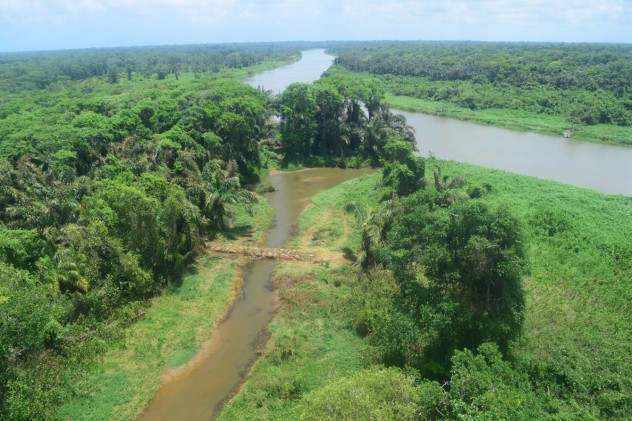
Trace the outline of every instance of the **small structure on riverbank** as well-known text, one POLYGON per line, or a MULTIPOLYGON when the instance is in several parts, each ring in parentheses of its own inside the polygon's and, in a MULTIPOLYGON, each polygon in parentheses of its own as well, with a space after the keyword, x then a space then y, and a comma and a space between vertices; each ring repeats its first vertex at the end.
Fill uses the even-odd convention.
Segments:
POLYGON ((563 131, 563 137, 567 139, 569 139, 571 137, 572 133, 573 132, 569 129, 563 131))

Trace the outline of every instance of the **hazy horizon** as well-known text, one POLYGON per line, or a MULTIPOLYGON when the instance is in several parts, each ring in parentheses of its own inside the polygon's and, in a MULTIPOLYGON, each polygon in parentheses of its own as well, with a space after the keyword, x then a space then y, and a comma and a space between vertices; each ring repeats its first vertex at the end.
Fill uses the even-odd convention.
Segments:
POLYGON ((495 41, 516 42, 577 42, 632 43, 632 0, 593 1, 587 0, 433 0, 423 1, 401 0, 251 0, 243 2, 231 0, 0 0, 0 52, 34 51, 137 46, 263 42, 342 40, 346 41, 375 40, 495 41))

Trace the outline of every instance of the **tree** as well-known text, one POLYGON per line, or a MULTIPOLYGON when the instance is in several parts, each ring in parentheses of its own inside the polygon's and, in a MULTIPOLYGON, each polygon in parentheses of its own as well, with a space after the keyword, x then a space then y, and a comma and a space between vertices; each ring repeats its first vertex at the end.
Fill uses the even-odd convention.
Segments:
MULTIPOLYGON (((14 389, 17 385, 28 389, 29 383, 19 381, 21 368, 32 360, 37 360, 46 349, 55 346, 62 332, 60 321, 62 317, 62 308, 54 298, 50 296, 46 288, 38 283, 28 272, 16 269, 4 263, 0 263, 0 385, 0 413, 14 412, 12 419, 29 419, 18 414, 28 413, 31 417, 39 413, 28 408, 21 408, 14 405, 7 410, 8 398, 16 394, 14 389)), ((38 410, 47 412, 45 407, 35 404, 38 410)), ((31 392, 37 395, 38 389, 34 388, 31 392)), ((17 403, 18 399, 14 396, 12 400, 17 403)))
POLYGON ((348 208, 354 210, 357 217, 363 221, 361 226, 362 232, 360 248, 360 266, 365 272, 379 263, 377 252, 382 245, 388 233, 401 214, 401 208, 397 196, 396 198, 382 202, 377 210, 369 208, 365 210, 361 209, 354 203, 349 203, 348 208))
POLYGON ((228 205, 239 204, 248 207, 256 201, 256 197, 253 193, 241 188, 239 180, 239 177, 232 175, 233 165, 229 164, 226 170, 222 169, 220 163, 216 161, 211 161, 205 167, 203 173, 203 180, 205 188, 207 192, 202 208, 202 215, 208 219, 212 230, 223 231, 230 227, 228 205))
POLYGON ((280 129, 282 145, 287 157, 291 159, 310 156, 315 147, 314 143, 316 140, 318 132, 318 123, 316 117, 317 108, 313 85, 298 83, 294 83, 287 87, 278 99, 277 102, 280 113, 280 129))
POLYGON ((405 375, 399 370, 395 368, 387 368, 375 367, 354 374, 347 378, 340 379, 309 394, 305 399, 306 403, 300 419, 305 421, 316 420, 411 420, 416 419, 419 396, 414 386, 414 379, 405 375))
POLYGON ((201 233, 202 229, 202 223, 199 209, 194 206, 187 198, 183 189, 172 185, 168 196, 162 205, 162 211, 159 217, 165 241, 165 271, 177 280, 182 276, 186 264, 190 263, 202 245, 201 233))

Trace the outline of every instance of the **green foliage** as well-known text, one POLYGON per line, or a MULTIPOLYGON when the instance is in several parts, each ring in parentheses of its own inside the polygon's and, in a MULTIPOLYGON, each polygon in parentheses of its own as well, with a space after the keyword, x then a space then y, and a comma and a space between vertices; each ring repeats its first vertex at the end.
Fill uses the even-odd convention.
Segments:
MULTIPOLYGON (((625 333, 630 300, 629 285, 632 256, 626 234, 629 230, 630 206, 628 198, 611 196, 559 184, 453 162, 442 162, 434 182, 425 181, 425 190, 400 201, 404 207, 401 220, 389 233, 379 255, 391 270, 373 269, 360 279, 354 299, 355 328, 373 343, 381 360, 401 365, 433 350, 428 345, 457 343, 459 332, 483 333, 483 342, 490 338, 478 323, 467 322, 466 315, 476 310, 476 306, 461 306, 458 297, 469 297, 484 306, 475 290, 450 290, 458 279, 468 280, 486 266, 473 265, 471 273, 461 273, 461 264, 453 265, 453 253, 443 247, 430 247, 432 242, 463 244, 460 262, 469 266, 486 255, 485 237, 491 234, 501 243, 510 241, 519 228, 518 246, 526 251, 530 271, 522 282, 525 296, 522 312, 498 319, 490 325, 489 334, 502 334, 503 328, 524 318, 522 335, 517 342, 509 342, 506 350, 507 362, 489 348, 476 354, 476 345, 463 353, 456 347, 455 357, 438 365, 431 360, 422 360, 422 371, 427 374, 442 372, 441 381, 452 385, 444 392, 437 383, 420 383, 420 389, 430 388, 432 397, 421 405, 444 414, 436 417, 553 419, 625 419, 630 407, 629 363, 624 356, 629 352, 629 336, 625 333), (439 291, 432 292, 434 282, 430 268, 435 272, 455 269, 439 291), (468 238, 467 227, 477 220, 486 222, 468 238), (406 328, 415 314, 423 318, 413 324, 419 332, 406 328), (473 191, 473 186, 478 186, 477 200, 467 199, 466 194, 473 191), (408 200, 416 202, 416 212, 405 207, 408 200), (489 389, 485 379, 501 379, 489 389), (414 245, 414 238, 425 238, 420 247, 414 245), (486 219, 493 215, 498 219, 498 226, 486 219), (459 385, 459 395, 453 395, 455 382, 459 385), (461 177, 474 181, 472 185, 464 184, 461 177), (510 208, 513 218, 502 208, 510 208), (429 252, 427 261, 421 257, 429 252)), ((474 320, 489 323, 491 314, 483 313, 474 320)), ((521 303, 510 295, 506 303, 521 303)), ((365 183, 376 183, 378 175, 365 183)), ((440 350, 438 356, 443 357, 448 350, 440 350)), ((365 204, 375 207, 376 201, 365 204)))
POLYGON ((106 349, 101 352, 98 359, 90 361, 61 388, 68 393, 55 414, 57 418, 79 420, 135 420, 161 385, 164 370, 169 367, 176 367, 189 361, 208 337, 208 333, 221 321, 231 301, 238 272, 234 265, 216 258, 199 259, 194 272, 186 275, 180 285, 167 289, 159 296, 152 298, 150 304, 142 307, 142 317, 135 323, 128 326, 122 334, 110 340, 106 349))
POLYGON ((407 190, 393 175, 410 169, 402 164, 386 166, 383 172, 384 182, 400 195, 410 195, 397 204, 388 201, 378 214, 400 207, 390 218, 381 219, 371 216, 362 224, 363 238, 361 249, 365 257, 361 266, 365 270, 380 264, 393 273, 379 271, 370 273, 358 286, 358 322, 366 335, 382 350, 384 362, 401 366, 410 365, 429 375, 446 375, 453 350, 465 348, 474 349, 484 341, 494 341, 506 352, 510 341, 520 337, 525 305, 521 279, 524 268, 524 255, 519 224, 506 208, 491 209, 478 199, 468 198, 465 180, 441 178, 440 171, 435 172, 434 189, 427 182, 413 183, 416 177, 410 176, 407 190), (370 226, 380 234, 371 234, 370 226))
POLYGON ((530 383, 527 373, 515 369, 511 363, 504 360, 496 345, 492 343, 484 343, 474 352, 467 350, 457 352, 452 359, 452 368, 450 380, 445 383, 451 385, 446 391, 435 382, 425 381, 418 386, 422 401, 420 414, 423 419, 438 419, 552 419, 586 418, 588 414, 571 407, 560 406, 542 390, 537 389, 530 383))
POLYGON ((129 82, 145 78, 155 78, 159 80, 166 80, 173 74, 173 79, 178 80, 183 72, 201 74, 219 72, 223 69, 249 67, 255 66, 265 61, 289 61, 298 55, 300 50, 308 47, 307 43, 252 44, 242 43, 240 44, 216 44, 122 48, 97 49, 74 51, 60 51, 4 54, 0 67, 0 90, 44 89, 54 87, 59 84, 99 78, 112 84, 124 83, 123 74, 129 82))
POLYGON ((45 253, 47 244, 41 238, 36 230, 10 230, 0 226, 0 262, 9 262, 17 268, 26 269, 32 269, 36 261, 45 253))
POLYGON ((394 193, 401 197, 406 196, 414 192, 420 187, 420 183, 425 174, 425 160, 421 157, 417 157, 413 155, 413 146, 404 140, 394 139, 385 145, 384 150, 385 161, 383 175, 383 181, 384 185, 390 187, 394 193))
POLYGON ((271 108, 268 95, 235 79, 245 73, 227 72, 216 74, 223 68, 248 66, 272 59, 273 63, 294 58, 297 46, 279 45, 275 47, 245 45, 240 48, 223 46, 167 47, 5 55, 0 62, 0 160, 0 251, 2 304, 14 303, 0 326, 3 372, 0 382, 0 418, 25 419, 52 418, 61 393, 68 393, 67 376, 76 376, 96 354, 92 345, 117 332, 137 316, 142 303, 182 280, 187 268, 203 249, 204 239, 230 229, 230 219, 237 205, 248 209, 258 198, 241 186, 243 182, 256 182, 262 166, 260 140, 272 137, 271 108), (25 330, 20 339, 15 322, 25 330))
POLYGON ((632 69, 629 64, 632 51, 629 46, 608 44, 529 44, 458 42, 376 42, 372 43, 340 45, 333 48, 338 55, 336 62, 340 67, 352 71, 356 79, 373 81, 377 77, 389 95, 389 100, 394 106, 462 119, 468 119, 520 130, 537 131, 559 135, 565 130, 572 129, 574 137, 607 142, 629 144, 632 118, 629 102, 632 69))
POLYGON ((320 164, 322 159, 326 163, 344 166, 350 163, 361 161, 368 161, 374 166, 379 165, 382 158, 386 155, 394 157, 395 153, 393 147, 389 153, 384 150, 391 142, 404 143, 399 148, 414 150, 415 135, 402 116, 394 116, 383 101, 383 94, 378 85, 369 80, 366 84, 360 83, 352 78, 337 76, 332 76, 319 80, 315 85, 297 84, 290 85, 276 101, 281 117, 280 125, 281 143, 287 164, 297 161, 320 164))
POLYGON ((38 284, 27 272, 15 269, 9 265, 0 262, 0 381, 3 386, 0 390, 0 411, 11 419, 22 420, 38 418, 52 418, 53 413, 51 405, 58 402, 57 380, 59 367, 46 364, 46 354, 48 349, 59 348, 65 328, 60 323, 62 316, 62 307, 46 287, 38 284))
POLYGON ((391 420, 411 420, 416 418, 418 395, 414 385, 414 380, 408 377, 396 368, 375 368, 361 371, 348 378, 341 379, 311 393, 305 399, 305 407, 301 416, 301 420, 349 420, 368 419, 391 420))
POLYGON ((498 345, 485 341, 470 349, 457 348, 445 364, 424 363, 424 373, 442 373, 439 383, 420 376, 408 367, 403 370, 416 378, 416 417, 426 419, 627 419, 630 412, 630 331, 628 323, 632 255, 628 235, 632 218, 629 197, 610 196, 574 187, 465 164, 427 160, 426 168, 435 168, 434 174, 420 184, 424 189, 398 201, 392 200, 382 209, 382 199, 391 197, 391 189, 384 186, 381 173, 371 174, 315 196, 313 205, 303 216, 292 244, 300 248, 313 243, 314 234, 318 233, 317 244, 340 252, 343 243, 351 255, 362 256, 363 232, 367 228, 380 258, 388 254, 390 269, 373 267, 360 277, 350 267, 342 277, 337 269, 321 267, 319 277, 307 278, 305 265, 288 265, 276 275, 280 285, 295 282, 282 292, 285 306, 273 325, 268 352, 257 363, 243 390, 225 409, 222 419, 297 419, 307 406, 301 397, 307 398, 342 379, 346 381, 376 363, 404 364, 416 360, 429 343, 453 340, 450 325, 455 325, 455 336, 465 324, 458 294, 445 285, 438 291, 431 291, 436 284, 423 267, 405 264, 409 261, 419 262, 420 249, 403 240, 400 247, 384 247, 396 238, 404 239, 426 238, 441 245, 446 231, 452 226, 459 241, 469 238, 461 256, 470 256, 485 241, 509 242, 516 231, 529 264, 529 273, 521 279, 525 295, 523 333, 517 342, 509 342, 508 353, 500 353, 498 345), (400 222, 415 209, 405 223, 397 223, 382 239, 381 219, 374 213, 394 213, 400 222), (485 223, 468 237, 465 222, 487 221, 489 217, 498 217, 499 224, 485 223), (458 301, 442 302, 454 292, 458 301), (414 300, 427 299, 424 306, 416 307, 414 300), (431 221, 438 230, 437 238, 432 237, 431 221), (338 239, 326 235, 335 227, 338 239), (335 296, 323 293, 323 289, 341 293, 335 296), (423 324, 413 317, 418 314, 425 316, 423 324), (352 335, 347 329, 360 333, 364 340, 352 335), (339 343, 337 339, 346 334, 348 340, 339 343), (299 390, 298 396, 282 393, 299 390), (398 273, 411 275, 399 279, 398 273))

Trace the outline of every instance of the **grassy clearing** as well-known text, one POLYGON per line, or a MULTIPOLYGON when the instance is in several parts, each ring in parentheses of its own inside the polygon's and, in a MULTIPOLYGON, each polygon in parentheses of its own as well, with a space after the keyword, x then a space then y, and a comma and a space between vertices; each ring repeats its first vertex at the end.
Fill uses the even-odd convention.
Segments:
MULTIPOLYGON (((231 261, 215 257, 207 256, 200 259, 190 275, 185 277, 181 284, 173 287, 162 295, 151 300, 147 307, 143 319, 126 330, 123 338, 107 345, 107 350, 99 361, 87 370, 87 374, 73 384, 71 394, 75 397, 59 409, 59 415, 62 419, 85 420, 130 420, 135 419, 162 384, 163 375, 166 369, 178 367, 187 363, 197 354, 199 348, 221 320, 238 292, 242 282, 242 267, 246 260, 231 261)), ((254 205, 252 215, 244 209, 234 208, 233 229, 226 237, 248 235, 258 244, 264 241, 264 234, 274 221, 273 212, 265 200, 261 199, 254 205)))
POLYGON ((306 209, 299 222, 297 229, 297 235, 289 242, 289 247, 300 248, 316 247, 327 248, 333 251, 338 251, 350 256, 357 252, 360 241, 360 232, 353 228, 355 224, 355 217, 344 208, 353 201, 359 209, 364 209, 377 203, 386 190, 381 187, 377 178, 373 177, 368 182, 363 176, 346 182, 343 187, 334 188, 321 193, 312 198, 313 205, 306 209))
POLYGON ((77 398, 60 408, 60 417, 76 420, 122 420, 135 418, 161 385, 164 370, 182 365, 195 356, 198 348, 221 319, 236 292, 236 287, 240 281, 240 273, 235 264, 222 261, 217 258, 207 257, 200 261, 194 273, 186 277, 181 286, 152 300, 142 320, 129 328, 121 341, 111 344, 100 362, 94 366, 86 377, 74 385, 77 398))
POLYGON ((250 211, 241 205, 228 205, 228 212, 232 215, 231 220, 232 229, 224 233, 218 234, 218 238, 232 240, 238 237, 246 237, 248 241, 254 242, 257 245, 264 245, 266 233, 274 225, 274 211, 264 198, 259 197, 258 201, 252 205, 250 211))

